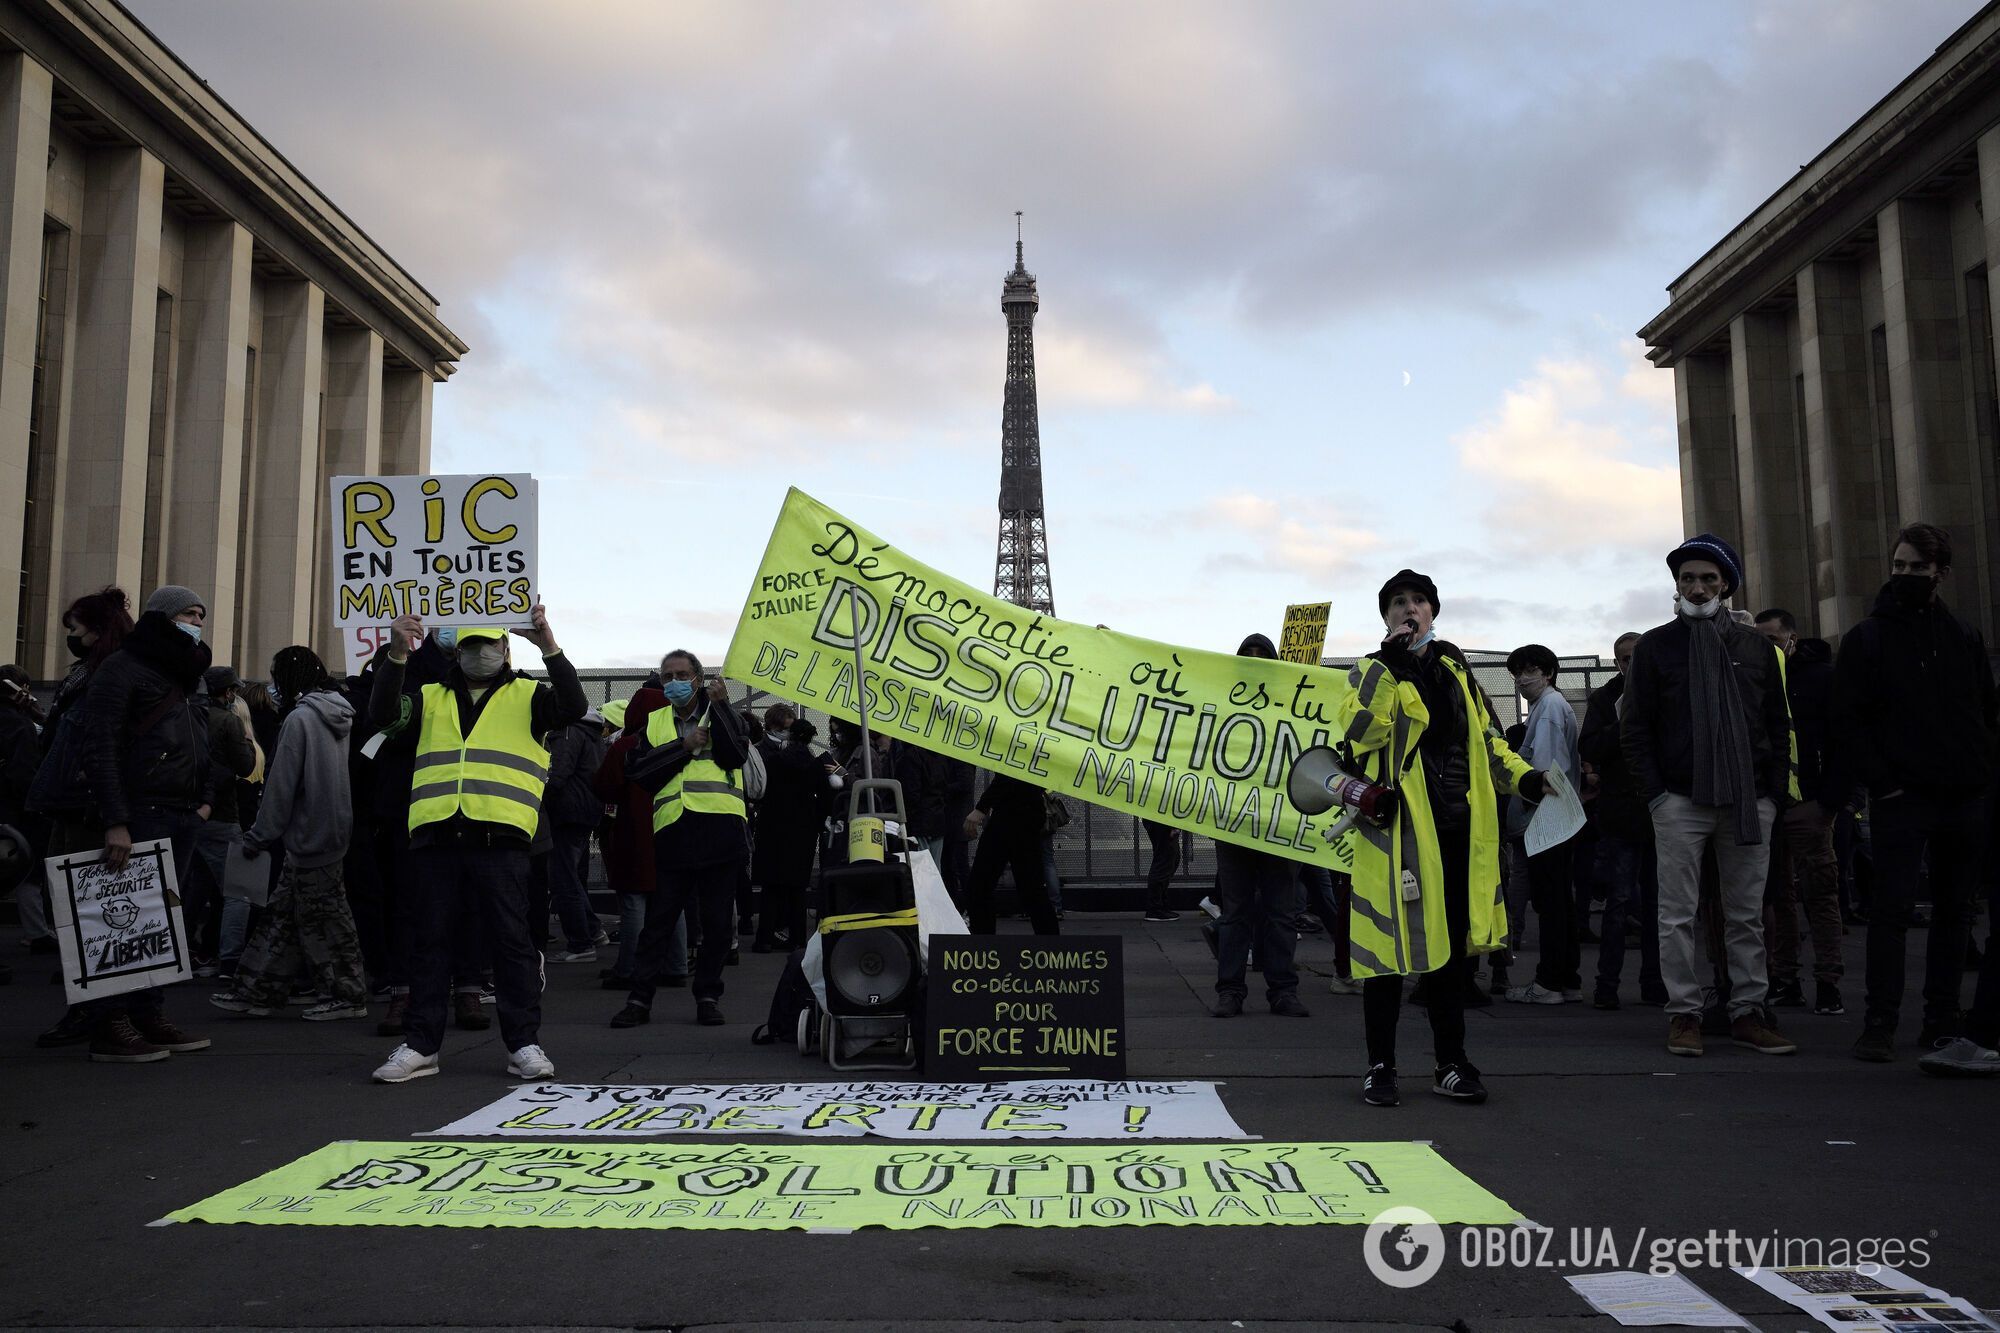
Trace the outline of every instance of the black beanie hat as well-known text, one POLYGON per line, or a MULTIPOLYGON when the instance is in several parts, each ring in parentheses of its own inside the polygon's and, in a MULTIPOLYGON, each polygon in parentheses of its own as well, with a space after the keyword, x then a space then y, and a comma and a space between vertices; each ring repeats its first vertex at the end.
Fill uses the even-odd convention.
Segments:
POLYGON ((1422 593, 1430 604, 1434 616, 1442 611, 1435 583, 1427 576, 1406 568, 1393 575, 1378 592, 1378 615, 1384 615, 1389 602, 1395 591, 1408 589, 1422 593))

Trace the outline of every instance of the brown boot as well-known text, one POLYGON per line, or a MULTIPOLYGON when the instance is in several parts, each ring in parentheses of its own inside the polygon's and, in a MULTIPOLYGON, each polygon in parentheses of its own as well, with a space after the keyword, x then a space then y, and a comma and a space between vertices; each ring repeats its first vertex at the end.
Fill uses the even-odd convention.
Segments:
POLYGON ((1700 1016, 1696 1014, 1681 1014, 1670 1017, 1667 1048, 1670 1053, 1683 1056, 1698 1057, 1704 1054, 1704 1047, 1700 1016))
POLYGON ((173 1053, 184 1053, 208 1049, 212 1043, 209 1038, 195 1036, 183 1030, 160 1014, 137 1017, 132 1024, 146 1042, 173 1053))
POLYGON ((409 1004, 409 992, 399 992, 392 995, 383 1017, 378 1023, 378 1036, 403 1035, 409 1004))
POLYGON ((455 992, 453 1004, 455 1026, 465 1030, 482 1031, 491 1027, 491 1018, 483 1011, 480 993, 474 992, 455 992))
POLYGON ((1795 1053, 1797 1049, 1795 1044, 1782 1036, 1775 1028, 1767 1024, 1759 1013, 1751 1012, 1735 1018, 1730 1025, 1730 1036, 1733 1043, 1768 1055, 1783 1055, 1795 1053))
POLYGON ((89 1057, 92 1062, 126 1063, 149 1063, 168 1059, 171 1052, 145 1040, 125 1014, 119 1014, 100 1021, 91 1039, 89 1057))

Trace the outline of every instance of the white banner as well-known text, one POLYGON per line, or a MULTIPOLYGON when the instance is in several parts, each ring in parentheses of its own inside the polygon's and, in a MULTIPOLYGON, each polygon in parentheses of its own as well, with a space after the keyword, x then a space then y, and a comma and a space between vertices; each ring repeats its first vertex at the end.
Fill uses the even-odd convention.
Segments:
POLYGON ((1212 1083, 1069 1080, 996 1084, 918 1082, 625 1085, 529 1084, 471 1115, 432 1132, 440 1136, 479 1136, 644 1138, 672 1134, 740 1135, 750 1133, 943 1141, 1009 1139, 1249 1139, 1226 1112, 1212 1083))
POLYGON ((537 594, 538 491, 528 474, 460 474, 456 475, 336 476, 330 480, 335 621, 342 633, 350 673, 359 673, 386 638, 389 623, 399 615, 415 612, 430 626, 529 627, 537 594))
POLYGON ((115 873, 104 866, 102 850, 47 858, 45 864, 67 998, 72 1003, 173 983, 192 975, 171 844, 167 839, 136 843, 125 866, 115 873))

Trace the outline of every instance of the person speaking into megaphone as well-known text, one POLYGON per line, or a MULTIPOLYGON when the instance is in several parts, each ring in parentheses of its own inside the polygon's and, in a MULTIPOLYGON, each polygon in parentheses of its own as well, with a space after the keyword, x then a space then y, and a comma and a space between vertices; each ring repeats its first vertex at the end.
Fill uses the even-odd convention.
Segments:
POLYGON ((1470 984, 1465 959, 1502 948, 1507 924, 1498 896, 1500 847, 1497 805, 1502 790, 1539 801, 1544 779, 1508 747, 1460 649, 1434 634, 1441 601, 1433 580, 1406 568, 1390 578, 1378 592, 1378 609, 1388 632, 1380 647, 1349 672, 1351 691, 1337 709, 1335 732, 1345 737, 1353 776, 1397 791, 1396 817, 1384 827, 1367 818, 1356 820, 1344 839, 1353 854, 1350 947, 1354 975, 1361 977, 1368 1061, 1362 1097, 1373 1106, 1397 1105, 1395 1036, 1404 976, 1432 974, 1427 985, 1436 1064, 1433 1092, 1458 1100, 1479 1103, 1488 1095, 1465 1051, 1464 1009, 1470 984))

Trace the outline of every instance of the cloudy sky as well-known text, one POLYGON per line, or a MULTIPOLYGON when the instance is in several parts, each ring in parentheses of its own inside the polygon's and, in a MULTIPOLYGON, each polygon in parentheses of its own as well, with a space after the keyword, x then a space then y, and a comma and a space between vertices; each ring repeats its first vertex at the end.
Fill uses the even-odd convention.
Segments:
POLYGON ((1249 630, 1275 633, 1288 601, 1332 601, 1331 651, 1355 651, 1380 638, 1373 591, 1406 563, 1434 575, 1443 591, 1440 632, 1468 647, 1606 651, 1614 634, 1663 620, 1679 512, 1671 376, 1649 366, 1632 332, 1664 305, 1664 286, 1925 58, 1978 7, 1970 0, 1784 0, 1667 5, 1280 3, 495 3, 490 0, 126 0, 142 20, 428 287, 472 351, 436 398, 433 468, 529 470, 541 477, 543 595, 570 654, 584 665, 646 664, 674 644, 720 659, 786 486, 798 485, 938 568, 991 586, 1005 333, 998 303, 1020 209, 1042 301, 1036 333, 1046 493, 1057 613, 1191 646, 1230 649, 1249 630))

